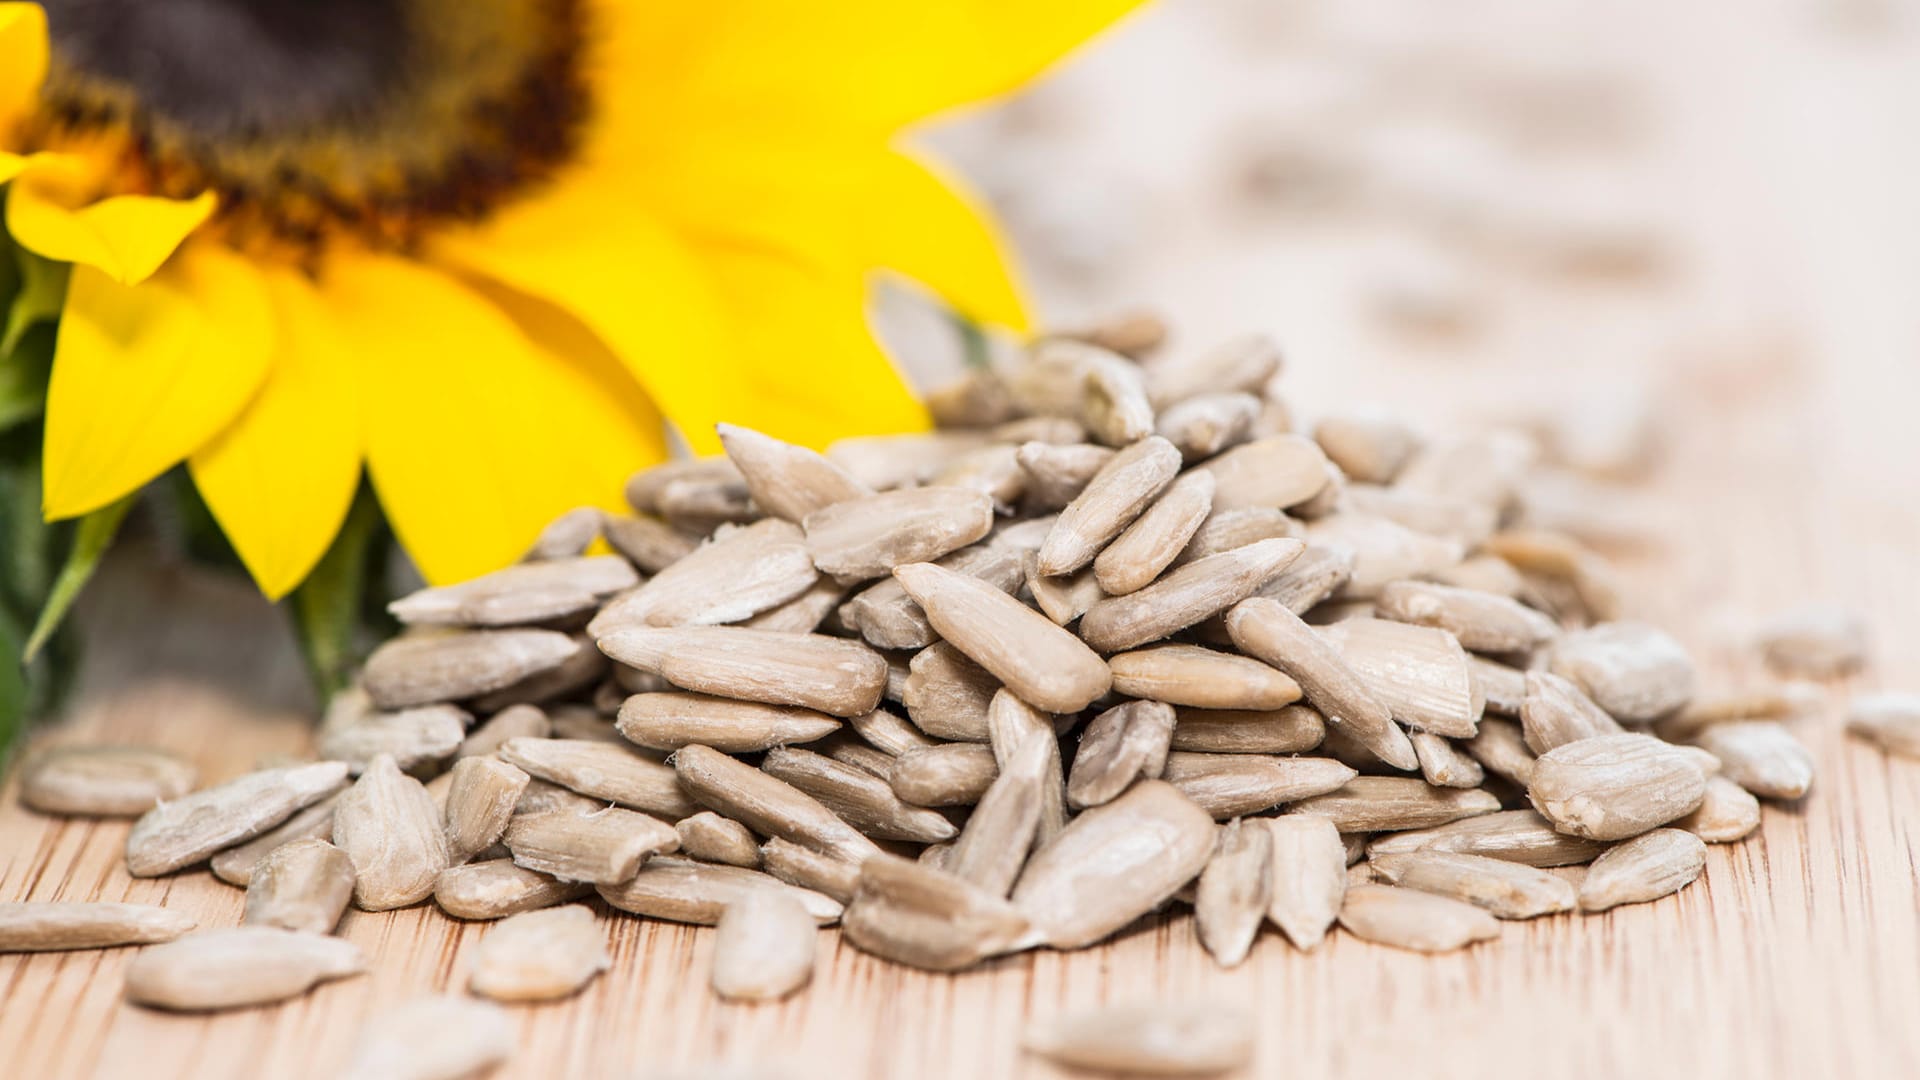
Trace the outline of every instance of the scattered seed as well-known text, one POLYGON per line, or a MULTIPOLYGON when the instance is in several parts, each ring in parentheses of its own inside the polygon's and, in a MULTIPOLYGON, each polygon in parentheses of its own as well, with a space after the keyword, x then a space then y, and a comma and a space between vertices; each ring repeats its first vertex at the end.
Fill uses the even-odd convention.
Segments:
POLYGON ((1528 791, 1529 801, 1560 831, 1597 840, 1617 840, 1632 837, 1693 812, 1704 797, 1705 777, 1691 757, 1679 748, 1646 735, 1620 734, 1592 737, 1552 749, 1538 757, 1528 791))
POLYGON ((857 864, 880 849, 818 800, 792 785, 708 747, 693 745, 677 751, 672 762, 682 787, 700 803, 767 836, 777 836, 857 864))
POLYGON ((1811 754, 1783 725, 1773 721, 1744 721, 1713 725, 1697 735, 1693 741, 1720 761, 1725 776, 1756 796, 1769 799, 1792 800, 1804 797, 1812 785, 1815 770, 1811 754))
POLYGON ((1594 861, 1579 889, 1579 907, 1584 912, 1599 912, 1621 905, 1652 901, 1678 891, 1698 877, 1704 866, 1706 851, 1702 838, 1677 828, 1656 829, 1609 849, 1594 861))
POLYGON ((1348 890, 1339 915, 1340 924, 1350 932, 1367 941, 1409 950, 1430 953, 1447 952, 1499 936, 1499 923, 1491 914, 1472 904, 1444 896, 1390 885, 1363 885, 1348 890))
POLYGON ((247 888, 243 923, 318 934, 331 934, 353 895, 357 876, 352 862, 342 850, 321 839, 302 839, 285 844, 267 855, 253 873, 247 888))
POLYGON ((1572 884, 1559 876, 1524 864, 1477 855, 1433 850, 1422 850, 1404 853, 1377 853, 1370 858, 1369 865, 1377 877, 1391 884, 1472 903, 1503 919, 1526 919, 1574 909, 1577 895, 1572 884))
POLYGON ((804 987, 812 977, 818 933, 812 916, 793 896, 768 890, 753 890, 727 906, 717 924, 711 982, 715 993, 727 1000, 764 1001, 778 1000, 804 987))
POLYGON ((1032 609, 986 583, 926 562, 897 567, 895 575, 926 612, 932 625, 953 646, 1032 705, 1052 712, 1075 713, 1108 691, 1112 678, 1105 664, 1085 644, 1032 609))
POLYGON ((1078 618, 1107 595, 1099 586, 1095 570, 1090 566, 1072 574, 1059 577, 1047 577, 1039 574, 1037 553, 1029 552, 1024 555, 1025 582, 1040 610, 1057 625, 1065 626, 1078 618))
POLYGON ((180 798, 192 790, 198 772, 190 763, 162 750, 136 746, 66 746, 50 748, 33 756, 21 770, 20 801, 29 808, 45 814, 103 817, 143 815, 163 801, 180 798))
POLYGON ((540 739, 516 738, 501 747, 500 759, 534 777, 556 784, 604 803, 609 802, 674 821, 699 810, 683 789, 672 767, 639 754, 627 745, 589 739, 540 739))
POLYGON ((611 965, 603 935, 591 910, 578 904, 514 914, 490 929, 475 949, 469 985, 474 994, 502 1002, 552 1001, 571 996, 611 965))
POLYGON ((1761 814, 1758 800, 1744 788, 1725 777, 1708 777, 1703 799, 1698 809, 1674 822, 1673 827, 1695 834, 1708 843, 1726 843, 1743 839, 1759 827, 1761 814))
POLYGON ((1368 832, 1427 828, 1464 818, 1495 812, 1500 809, 1498 799, 1486 791, 1432 787, 1420 778, 1357 776, 1335 791, 1301 800, 1289 807, 1288 813, 1317 814, 1331 819, 1340 832, 1368 832))
POLYGON ((609 807, 586 813, 566 808, 513 815, 503 839, 516 865, 567 881, 587 882, 596 885, 616 885, 631 879, 644 863, 654 855, 678 850, 679 836, 668 824, 644 814, 609 807))
POLYGON ((956 971, 1020 946, 1029 937, 1029 919, 1013 904, 950 873, 893 856, 878 855, 862 863, 857 890, 841 921, 845 938, 867 952, 924 970, 956 971))
POLYGON ((1757 635, 1763 659, 1769 668, 1782 677, 1799 677, 1824 680, 1847 677, 1864 669, 1869 658, 1871 644, 1866 622, 1854 611, 1830 605, 1813 605, 1784 613, 1766 622, 1757 635))
POLYGON ((335 804, 331 842, 347 854, 355 870, 354 902, 364 910, 389 910, 417 902, 432 893, 437 875, 450 864, 440 814, 422 783, 400 772, 390 756, 378 757, 335 804))
POLYGON ((1162 1003, 1115 1007, 1051 1018, 1029 1026, 1024 1045, 1032 1052, 1069 1067, 1141 1075, 1186 1076, 1225 1072, 1245 1066, 1252 1058, 1255 1028, 1252 1018, 1240 1009, 1223 1007, 1215 1003, 1162 1003))
POLYGON ((169 942, 196 928, 196 919, 184 913, 144 904, 90 902, 0 902, 0 954, 99 948, 169 942))
POLYGON ((1044 844, 1065 827, 1067 817, 1064 769, 1055 727, 1055 718, 1032 707, 1008 690, 995 693, 988 710, 989 740, 997 768, 1006 769, 1017 751, 1032 734, 1045 733, 1051 748, 1044 767, 1040 793, 1041 806, 1035 844, 1044 844))
POLYGON ((361 773, 374 759, 384 754, 392 757, 403 771, 444 761, 457 753, 472 717, 465 710, 449 705, 422 706, 386 713, 353 707, 356 701, 365 703, 364 695, 350 689, 337 696, 327 712, 318 737, 318 752, 326 759, 346 762, 354 775, 361 773))
POLYGON ((1100 805, 1117 797, 1138 778, 1158 779, 1165 767, 1175 715, 1173 707, 1157 702, 1131 701, 1105 711, 1093 719, 1082 734, 1067 782, 1067 800, 1077 808, 1100 805))
POLYGON ((766 704, 678 691, 636 694, 621 705, 616 726, 620 734, 636 745, 658 750, 675 750, 690 744, 703 744, 730 753, 756 752, 796 743, 811 743, 841 729, 840 719, 803 707, 766 704))
POLYGON ((1347 888, 1347 851, 1340 834, 1329 818, 1303 813, 1256 820, 1268 830, 1272 844, 1270 892, 1266 916, 1298 949, 1309 951, 1318 945, 1338 916, 1347 888))
POLYGON ((347 781, 347 765, 335 761, 257 771, 217 786, 161 803, 139 817, 126 841, 127 872, 136 877, 155 877, 198 863, 219 850, 253 838, 281 823, 295 812, 340 790, 347 781))
POLYGON ((458 761, 449 774, 452 778, 443 815, 448 865, 458 865, 500 840, 529 781, 528 773, 505 761, 484 756, 458 761))
POLYGON ((1195 904, 1196 929, 1204 947, 1224 967, 1235 967, 1245 959, 1270 904, 1272 868, 1272 838, 1263 822, 1235 819, 1221 830, 1217 848, 1198 879, 1195 904))
POLYGON ((629 912, 675 922, 714 926, 728 907, 753 892, 770 891, 793 898, 802 905, 816 924, 825 925, 841 917, 842 905, 831 897, 785 883, 770 875, 743 868, 674 857, 653 858, 633 878, 618 884, 598 886, 598 893, 609 905, 629 912))
POLYGON ((1300 699, 1300 687, 1290 677, 1270 666, 1253 659, 1190 645, 1167 644, 1116 655, 1109 659, 1116 693, 1174 704, 1221 710, 1277 710, 1300 699))
POLYGON ((703 811, 677 821, 674 827, 680 839, 680 850, 684 855, 698 860, 758 869, 761 863, 759 845, 752 832, 740 823, 710 811, 703 811))
POLYGON ((932 561, 986 537, 994 521, 994 500, 983 492, 957 487, 927 487, 877 493, 840 503, 808 514, 805 524, 808 549, 818 570, 845 581, 885 576, 898 566, 932 561))
POLYGON ((507 857, 451 867, 436 877, 434 899, 444 912, 456 918, 474 920, 489 920, 564 903, 587 894, 592 889, 588 883, 562 881, 550 875, 521 867, 507 857))
POLYGON ((460 700, 512 685, 527 677, 556 668, 575 655, 575 644, 567 635, 550 630, 518 629, 450 632, 399 637, 377 648, 367 661, 361 678, 374 707, 389 710, 460 700))
MULTIPOLYGON (((898 579, 886 578, 862 590, 838 610, 842 621, 857 629, 869 644, 882 649, 921 649, 936 642, 938 637, 920 606, 908 594, 898 579)), ((1009 546, 988 544, 966 547, 940 560, 939 565, 955 572, 979 578, 1008 593, 1015 593, 1025 578, 1023 563, 1029 555, 1009 546)))
POLYGON ((510 1058, 515 1051, 514 1023, 506 1012, 493 1004, 450 995, 418 998, 382 1009, 364 1028, 341 1080, 453 1080, 480 1075, 510 1058))
POLYGON ((1683 648, 1670 635, 1641 622, 1609 622, 1567 634, 1555 643, 1549 654, 1550 669, 1578 686, 1602 709, 1620 721, 1650 721, 1684 706, 1693 694, 1695 680, 1693 664, 1683 648))
POLYGON ((322 982, 363 973, 366 963, 359 947, 341 938, 261 926, 196 931, 141 951, 126 968, 125 995, 129 1002, 172 1011, 213 1011, 264 1004, 296 996, 322 982))
POLYGON ((1905 693, 1881 693, 1861 696, 1853 701, 1848 712, 1847 729, 1850 733, 1874 743, 1886 752, 1920 758, 1920 695, 1905 693))
POLYGON ((600 648, 616 661, 660 675, 682 689, 748 701, 805 707, 843 718, 868 712, 877 707, 888 678, 885 659, 863 644, 817 634, 786 633, 727 626, 629 628, 599 639, 600 648))
POLYGON ((1077 815, 1055 839, 1034 853, 1011 895, 1015 906, 1031 921, 1041 941, 1056 948, 1071 949, 1093 944, 1166 901, 1198 875, 1213 852, 1215 828, 1209 815, 1169 783, 1142 779, 1117 799, 1077 815))

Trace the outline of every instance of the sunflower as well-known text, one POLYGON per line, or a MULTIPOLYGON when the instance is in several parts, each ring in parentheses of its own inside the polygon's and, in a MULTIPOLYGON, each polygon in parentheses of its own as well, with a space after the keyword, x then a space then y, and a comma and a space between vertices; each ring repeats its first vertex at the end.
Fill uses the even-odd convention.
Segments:
POLYGON ((869 333, 864 310, 871 272, 886 269, 915 280, 972 321, 1023 330, 1023 305, 994 232, 963 189, 900 143, 917 120, 1018 87, 1138 0, 951 0, 922 4, 748 0, 712 5, 606 0, 50 0, 0 4, 0 171, 7 231, 21 248, 71 268, 46 399, 43 512, 54 520, 106 508, 180 462, 263 592, 278 598, 302 582, 338 532, 365 472, 398 538, 430 581, 458 580, 517 558, 548 519, 575 505, 615 507, 626 475, 666 456, 668 424, 699 454, 717 449, 712 425, 723 418, 802 443, 924 426, 925 414, 869 333))

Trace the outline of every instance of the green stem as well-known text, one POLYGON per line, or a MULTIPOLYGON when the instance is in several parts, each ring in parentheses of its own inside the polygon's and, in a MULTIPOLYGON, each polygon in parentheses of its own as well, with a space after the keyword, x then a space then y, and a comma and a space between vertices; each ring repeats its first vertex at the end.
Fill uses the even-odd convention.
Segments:
POLYGON ((23 661, 31 663, 59 626, 94 573, 113 540, 136 496, 137 491, 87 515, 80 521, 71 550, 55 581, 22 653, 23 661))
POLYGON ((369 489, 363 485, 331 547, 291 598, 291 611, 295 630, 313 682, 322 702, 346 686, 359 657, 355 645, 374 550, 380 537, 380 511, 369 489))

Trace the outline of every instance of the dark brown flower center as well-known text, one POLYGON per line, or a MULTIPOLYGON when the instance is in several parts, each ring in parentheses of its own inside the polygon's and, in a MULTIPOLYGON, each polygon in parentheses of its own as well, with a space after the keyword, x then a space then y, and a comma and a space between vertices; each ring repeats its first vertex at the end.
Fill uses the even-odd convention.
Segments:
POLYGON ((583 0, 45 0, 55 55, 39 115, 28 125, 28 144, 52 146, 75 138, 114 137, 120 189, 187 197, 210 188, 221 197, 220 225, 236 244, 286 246, 309 252, 342 236, 383 248, 407 248, 438 222, 478 219, 505 200, 548 178, 575 151, 589 102, 578 64, 583 46, 583 0))

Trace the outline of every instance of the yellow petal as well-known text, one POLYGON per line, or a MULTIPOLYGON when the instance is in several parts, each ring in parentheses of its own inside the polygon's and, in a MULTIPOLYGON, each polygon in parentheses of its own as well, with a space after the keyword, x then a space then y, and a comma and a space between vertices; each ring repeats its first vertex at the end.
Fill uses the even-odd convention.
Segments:
POLYGON ((218 200, 210 191, 188 201, 141 195, 119 195, 82 205, 80 171, 49 155, 37 155, 7 190, 7 229, 21 245, 49 259, 93 267, 122 285, 136 285, 150 277, 212 212, 218 200))
POLYGON ((253 267, 222 249, 201 245, 187 250, 150 280, 138 286, 120 285, 90 266, 74 267, 61 322, 48 394, 45 457, 44 510, 51 520, 95 510, 141 485, 196 450, 231 423, 265 378, 271 339, 271 317, 266 291, 253 267))
POLYGON ((856 205, 859 251, 863 264, 897 271, 925 285, 971 319, 1022 331, 1028 328, 1027 314, 1011 269, 1011 253, 996 232, 990 218, 961 183, 937 173, 926 164, 893 152, 876 155, 863 199, 856 205))
POLYGON ((507 284, 520 293, 541 298, 575 316, 603 340, 656 404, 679 424, 689 444, 701 454, 719 451, 711 424, 726 417, 727 404, 746 392, 732 367, 714 362, 722 355, 719 305, 699 266, 685 246, 633 205, 631 193, 616 186, 624 177, 584 170, 555 183, 550 194, 509 205, 481 227, 442 235, 436 242, 439 256, 507 284))
MULTIPOLYGON (((502 566, 520 556, 551 517, 580 504, 617 508, 626 476, 664 454, 655 418, 640 402, 630 378, 603 356, 549 350, 527 334, 552 329, 540 319, 565 320, 548 310, 524 325, 475 289, 436 269, 393 257, 341 254, 327 267, 321 283, 329 307, 360 365, 367 466, 389 521, 430 582, 456 581, 502 566)), ((562 348, 590 335, 576 326, 562 348)))
POLYGON ((297 273, 277 268, 264 276, 274 318, 274 348, 266 381, 238 419, 189 459, 190 469, 204 500, 263 593, 276 600, 296 587, 325 553, 348 511, 359 479, 362 447, 357 370, 350 358, 357 343, 342 334, 311 284, 297 273))
MULTIPOLYGON (((37 3, 0 2, 0 133, 4 130, 33 103, 45 75, 48 61, 48 38, 44 11, 37 3)), ((6 175, 0 170, 0 181, 4 181, 6 175)))

